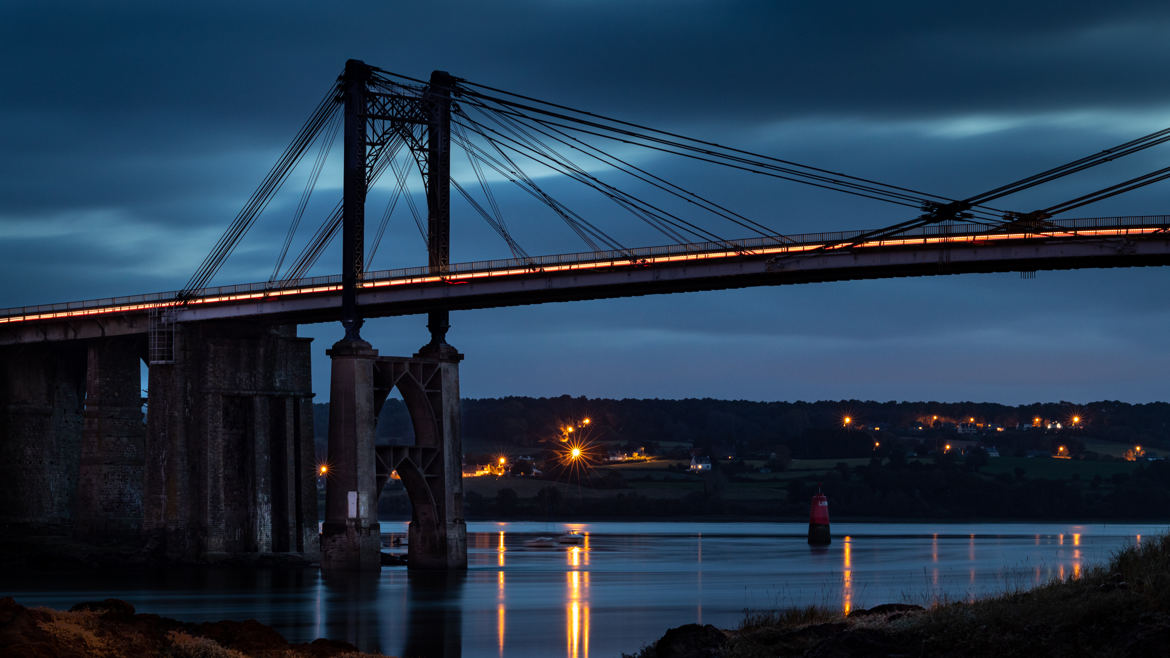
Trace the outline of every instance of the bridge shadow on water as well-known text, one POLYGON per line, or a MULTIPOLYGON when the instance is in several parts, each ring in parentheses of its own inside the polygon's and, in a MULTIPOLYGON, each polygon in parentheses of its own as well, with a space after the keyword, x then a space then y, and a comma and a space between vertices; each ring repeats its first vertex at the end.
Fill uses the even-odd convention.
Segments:
POLYGON ((351 642, 364 651, 406 656, 449 657, 458 658, 462 653, 462 600, 466 572, 406 572, 406 627, 397 629, 391 620, 397 617, 393 608, 399 602, 379 599, 386 591, 382 578, 361 572, 322 572, 321 578, 327 602, 321 611, 325 637, 351 642), (386 631, 394 636, 382 636, 386 631))
POLYGON ((458 658, 462 653, 462 608, 461 601, 467 573, 461 572, 425 572, 409 573, 408 628, 403 656, 426 656, 458 658))
POLYGON ((378 579, 369 573, 341 571, 335 572, 321 571, 321 581, 325 595, 324 610, 318 610, 319 619, 323 622, 324 637, 351 642, 366 652, 383 652, 377 613, 378 579))

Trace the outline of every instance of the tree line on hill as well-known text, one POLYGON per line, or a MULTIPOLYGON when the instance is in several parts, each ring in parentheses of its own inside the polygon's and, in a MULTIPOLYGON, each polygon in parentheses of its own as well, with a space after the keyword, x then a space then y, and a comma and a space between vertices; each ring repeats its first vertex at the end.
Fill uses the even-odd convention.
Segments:
MULTIPOLYGON (((995 474, 981 473, 982 463, 967 456, 937 455, 931 460, 907 460, 896 455, 886 459, 874 458, 867 464, 852 466, 840 463, 826 473, 789 478, 762 489, 759 481, 746 481, 760 493, 750 497, 734 490, 745 477, 726 466, 702 474, 678 473, 678 481, 689 480, 692 486, 673 497, 638 488, 638 479, 609 470, 603 483, 584 481, 584 489, 595 489, 588 497, 556 485, 563 480, 552 479, 530 496, 522 497, 511 487, 500 488, 494 496, 470 491, 465 493, 465 513, 468 519, 497 520, 523 519, 670 518, 718 517, 727 518, 759 518, 800 522, 808 519, 810 498, 820 490, 828 497, 832 518, 839 520, 872 518, 937 520, 946 519, 1042 520, 1084 522, 1091 520, 1164 520, 1170 505, 1170 462, 1162 461, 1135 464, 1133 470, 1104 477, 1057 479, 1027 475, 1023 469, 995 474), (600 483, 606 490, 602 496, 595 490, 600 483)), ((401 488, 383 495, 380 511, 387 518, 409 518, 409 502, 401 488)))
MULTIPOLYGON (((1140 463, 1123 473, 1102 466, 1101 475, 1050 477, 1039 471, 988 469, 988 455, 979 445, 998 448, 1002 456, 1052 453, 1061 444, 1077 459, 1099 458, 1085 446, 1103 440, 1170 453, 1170 403, 1132 404, 1110 401, 1082 404, 1063 402, 1014 406, 984 403, 833 401, 809 402, 758 402, 699 399, 675 400, 591 399, 564 396, 553 398, 464 399, 462 406, 464 448, 468 463, 490 462, 492 455, 532 455, 544 469, 548 485, 523 498, 506 486, 491 496, 469 491, 465 498, 467 517, 480 519, 668 517, 708 515, 801 519, 807 516, 809 498, 822 484, 836 516, 866 518, 1137 519, 1163 518, 1170 505, 1170 461, 1140 463), (568 425, 603 449, 630 450, 645 448, 653 455, 686 460, 701 453, 715 456, 713 472, 695 476, 682 465, 665 473, 684 487, 676 497, 658 497, 641 488, 637 475, 601 468, 584 481, 585 488, 606 490, 603 495, 567 495, 560 489, 554 461, 544 461, 559 444, 568 425), (787 474, 783 481, 760 485, 760 465, 776 474, 787 469, 792 459, 852 459, 868 457, 868 464, 841 464, 815 475, 787 474), (947 442, 968 443, 966 455, 939 450, 947 442), (741 485, 763 493, 744 496, 741 485), (1060 422, 1064 429, 1045 429, 1060 422)), ((409 441, 412 432, 402 401, 392 398, 385 405, 375 431, 379 443, 409 441)), ((327 405, 315 405, 315 427, 319 455, 326 455, 327 405)), ((393 516, 410 514, 404 493, 387 492, 380 505, 393 516)))
MULTIPOLYGON (((1078 441, 1088 437, 1117 443, 1138 444, 1164 450, 1170 449, 1170 403, 1139 404, 1105 401, 1082 404, 1063 402, 1011 406, 991 403, 883 402, 853 400, 806 402, 762 402, 703 399, 596 399, 562 396, 549 398, 514 397, 462 400, 462 427, 465 453, 522 452, 534 453, 559 441, 565 425, 577 425, 586 417, 592 421, 584 431, 587 441, 627 449, 647 448, 652 454, 684 458, 694 450, 768 456, 783 446, 795 458, 840 457, 866 455, 876 436, 907 436, 928 442, 973 419, 978 426, 1003 428, 1018 445, 1042 451, 1055 440, 1041 428, 1026 434, 1015 429, 1040 424, 1060 423, 1065 429, 1060 440, 1078 441), (1074 416, 1078 421, 1074 432, 1069 431, 1074 416)), ((391 397, 384 406, 375 429, 380 443, 409 441, 413 432, 402 400, 391 397)), ((328 404, 314 404, 315 433, 319 454, 325 455, 328 423, 328 404)))

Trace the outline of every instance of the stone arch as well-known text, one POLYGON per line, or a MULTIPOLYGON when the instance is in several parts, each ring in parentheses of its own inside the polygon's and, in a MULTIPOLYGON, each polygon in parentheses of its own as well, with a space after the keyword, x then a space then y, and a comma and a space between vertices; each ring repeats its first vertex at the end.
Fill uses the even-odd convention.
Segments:
POLYGON ((457 361, 417 357, 411 358, 379 357, 374 365, 375 417, 392 390, 397 389, 407 409, 414 432, 414 444, 377 447, 379 470, 376 492, 379 496, 391 471, 397 471, 411 501, 412 515, 408 535, 408 564, 413 568, 466 568, 466 534, 462 505, 462 454, 459 430, 458 384, 457 361))

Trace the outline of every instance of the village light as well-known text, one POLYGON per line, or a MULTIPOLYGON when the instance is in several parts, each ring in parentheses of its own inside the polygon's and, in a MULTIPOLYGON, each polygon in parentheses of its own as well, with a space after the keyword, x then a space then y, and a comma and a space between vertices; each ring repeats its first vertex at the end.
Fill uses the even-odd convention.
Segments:
POLYGON ((327 464, 321 464, 318 469, 319 474, 320 476, 324 476, 328 473, 328 468, 327 464))
POLYGON ((845 416, 843 419, 843 426, 848 426, 851 424, 853 419, 849 416, 845 416))

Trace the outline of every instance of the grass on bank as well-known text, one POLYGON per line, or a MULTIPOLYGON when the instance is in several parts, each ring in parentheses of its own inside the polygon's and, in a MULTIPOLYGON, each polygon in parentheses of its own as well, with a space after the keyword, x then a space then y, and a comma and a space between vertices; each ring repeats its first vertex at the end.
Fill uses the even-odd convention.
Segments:
POLYGON ((382 654, 360 653, 354 646, 344 642, 319 639, 309 643, 291 644, 275 630, 254 620, 189 623, 150 614, 136 614, 132 605, 115 599, 78 604, 70 612, 41 607, 28 608, 19 604, 11 597, 0 597, 0 655, 7 656, 78 658, 140 658, 144 656, 163 656, 171 658, 376 658, 382 654))
POLYGON ((916 655, 979 656, 1164 656, 1170 654, 1170 537, 1160 537, 1121 551, 1106 565, 1088 569, 1080 578, 1056 581, 1033 589, 970 602, 943 603, 918 611, 897 610, 870 615, 860 609, 847 617, 835 611, 814 607, 748 615, 738 630, 718 631, 712 627, 679 627, 636 655, 640 658, 662 658, 685 655, 688 650, 706 651, 694 654, 734 658, 813 655, 820 656, 916 655))

